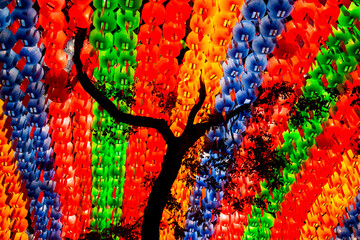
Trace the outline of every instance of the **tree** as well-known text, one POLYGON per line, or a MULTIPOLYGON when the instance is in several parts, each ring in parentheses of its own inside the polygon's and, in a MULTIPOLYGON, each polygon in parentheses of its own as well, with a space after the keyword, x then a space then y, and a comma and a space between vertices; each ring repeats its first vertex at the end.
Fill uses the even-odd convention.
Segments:
MULTIPOLYGON (((71 39, 71 46, 73 44, 72 39, 76 32, 75 55, 74 55, 75 68, 77 71, 69 73, 70 77, 67 82, 67 86, 63 86, 66 81, 60 81, 67 77, 64 77, 64 74, 57 75, 58 79, 54 79, 54 74, 51 74, 52 66, 48 62, 49 56, 54 56, 55 53, 59 53, 58 58, 66 57, 65 51, 61 52, 63 46, 60 46, 60 52, 53 48, 46 39, 44 42, 45 49, 43 49, 44 61, 47 66, 44 66, 44 69, 49 69, 49 71, 45 70, 45 75, 51 84, 53 79, 54 84, 61 82, 61 93, 53 94, 62 99, 57 99, 56 102, 62 102, 68 95, 62 93, 72 89, 79 80, 83 87, 97 102, 101 106, 96 110, 98 114, 103 108, 112 118, 111 123, 115 122, 120 125, 121 122, 135 127, 151 128, 154 129, 162 136, 168 147, 164 157, 160 175, 155 179, 144 176, 144 179, 149 180, 150 183, 145 186, 146 188, 151 188, 152 190, 144 211, 144 216, 138 219, 134 225, 128 224, 125 221, 120 222, 121 226, 112 226, 111 229, 105 229, 99 237, 99 233, 93 232, 87 236, 87 239, 95 239, 101 237, 101 238, 112 239, 113 236, 119 233, 121 237, 126 239, 135 239, 140 234, 138 230, 142 224, 142 233, 143 239, 156 239, 159 238, 159 228, 163 227, 160 221, 165 208, 173 211, 180 211, 179 204, 176 201, 170 189, 178 175, 180 167, 185 165, 191 172, 190 176, 185 177, 191 187, 196 180, 196 187, 193 189, 204 190, 203 188, 198 188, 198 179, 202 178, 199 175, 210 176, 202 181, 207 182, 204 184, 207 188, 206 191, 209 190, 215 192, 222 188, 224 195, 224 206, 227 207, 222 209, 219 206, 218 202, 214 208, 211 203, 210 212, 212 211, 213 216, 225 211, 230 212, 232 210, 242 211, 245 204, 253 203, 252 209, 255 209, 253 213, 259 217, 264 209, 266 211, 266 218, 273 219, 278 211, 286 209, 283 206, 280 208, 280 203, 285 195, 290 191, 290 186, 296 179, 294 174, 300 170, 312 150, 317 148, 311 148, 315 142, 320 144, 316 147, 320 148, 327 148, 336 141, 338 145, 337 149, 342 155, 347 148, 344 147, 347 144, 359 155, 359 141, 351 136, 347 140, 343 136, 350 131, 344 133, 343 136, 339 135, 336 137, 329 135, 327 137, 321 136, 320 140, 313 138, 322 132, 321 127, 327 127, 326 124, 322 125, 327 118, 339 120, 340 124, 350 125, 348 120, 342 117, 355 114, 359 116, 359 109, 356 107, 359 103, 358 96, 359 90, 358 88, 351 89, 351 86, 343 85, 343 80, 351 79, 351 84, 354 80, 349 73, 355 70, 358 58, 358 42, 359 34, 355 26, 349 27, 352 22, 356 25, 358 22, 354 16, 353 11, 357 6, 352 6, 348 12, 344 6, 351 3, 340 4, 341 12, 347 17, 341 19, 339 16, 339 25, 341 31, 335 30, 327 43, 327 35, 332 31, 331 25, 335 26, 337 16, 326 16, 328 18, 326 22, 324 11, 317 9, 315 17, 311 17, 303 11, 294 11, 294 15, 288 18, 284 14, 287 16, 292 10, 293 1, 280 1, 284 11, 272 11, 272 6, 278 5, 278 1, 275 0, 264 1, 262 4, 267 7, 263 7, 263 11, 269 11, 268 15, 260 19, 258 13, 251 10, 251 14, 247 15, 243 8, 247 9, 252 3, 247 0, 241 11, 243 13, 239 16, 240 6, 234 8, 235 5, 228 6, 236 20, 238 15, 241 21, 234 26, 235 31, 241 31, 253 28, 255 32, 252 37, 258 36, 265 43, 264 30, 269 23, 274 24, 269 32, 269 37, 273 40, 266 40, 266 47, 261 48, 257 46, 255 39, 253 42, 249 42, 247 34, 241 35, 241 39, 235 40, 240 37, 238 34, 234 34, 234 40, 231 42, 231 46, 229 45, 229 51, 224 65, 223 62, 219 62, 218 54, 215 57, 217 64, 223 65, 224 77, 220 80, 223 94, 219 98, 224 101, 226 107, 232 106, 226 109, 233 109, 228 112, 219 107, 222 102, 218 100, 219 105, 216 105, 217 113, 213 112, 206 119, 204 117, 200 123, 198 120, 198 116, 202 116, 202 109, 211 104, 207 104, 207 92, 205 90, 205 85, 202 80, 197 80, 197 89, 192 96, 198 96, 193 98, 197 100, 192 101, 192 99, 186 103, 186 109, 191 108, 187 121, 183 124, 183 133, 180 135, 176 132, 173 133, 172 124, 168 119, 161 119, 160 117, 144 117, 127 113, 120 109, 119 106, 114 105, 112 102, 113 97, 120 101, 130 103, 134 101, 128 92, 124 95, 124 87, 122 86, 123 93, 121 93, 121 88, 115 87, 118 91, 116 93, 114 89, 110 90, 106 87, 106 84, 111 85, 107 79, 107 84, 99 81, 93 81, 89 75, 89 72, 83 73, 89 69, 85 69, 80 59, 80 53, 87 35, 87 29, 80 29, 79 31, 74 31, 74 21, 73 20, 66 31, 64 29, 60 31, 63 34, 57 36, 65 42, 71 39), (219 139, 219 135, 213 134, 213 140, 206 143, 205 149, 219 149, 219 151, 214 151, 217 158, 215 162, 214 159, 206 159, 208 161, 198 166, 199 161, 194 163, 195 156, 191 156, 192 146, 203 136, 208 132, 210 136, 212 132, 218 131, 224 133, 228 129, 232 129, 226 133, 227 139, 219 139), (234 187, 238 182, 239 176, 251 176, 251 180, 257 177, 266 180, 260 183, 258 182, 250 186, 244 184, 247 192, 249 190, 260 194, 254 198, 249 194, 242 195, 239 190, 239 198, 234 197, 234 187), (334 105, 344 94, 350 95, 351 101, 348 101, 351 106, 355 106, 355 112, 335 117, 332 115, 340 111, 334 105), (292 24, 293 26, 304 26, 304 31, 296 32, 296 38, 286 36, 276 36, 280 38, 275 38, 274 34, 281 34, 283 23, 289 23, 289 21, 300 21, 302 25, 292 24), (232 131, 234 124, 239 119, 240 114, 251 111, 251 119, 247 119, 250 127, 246 131, 246 138, 245 137, 242 146, 240 146, 241 139, 244 135, 239 134, 238 131, 245 131, 246 124, 237 127, 236 131, 232 131), (234 56, 230 57, 232 49, 238 48, 239 45, 243 46, 243 50, 252 50, 246 60, 241 56, 249 53, 247 51, 233 53, 234 56), (304 75, 304 65, 311 64, 314 59, 316 67, 304 75), (282 125, 286 128, 289 126, 289 133, 282 134, 281 130, 276 129, 269 130, 271 124, 286 131, 282 125), (222 172, 226 172, 226 176, 222 175, 219 177, 210 174, 210 172, 214 173, 213 169, 220 169, 222 172), (268 17, 275 14, 272 17, 277 19, 279 14, 284 17, 281 21, 273 21, 268 17), (252 93, 251 99, 247 96, 239 100, 238 92, 243 92, 239 94, 242 97, 248 94, 248 90, 252 93), (309 39, 306 39, 309 35, 307 31, 311 30, 311 39, 318 41, 314 44, 309 39), (238 103, 251 102, 258 98, 256 102, 252 104, 245 104, 239 107, 238 103), (329 59, 332 61, 331 67, 335 69, 324 68, 322 65, 329 65, 329 59), (272 78, 271 84, 269 81, 264 81, 264 84, 261 85, 262 79, 272 78), (315 45, 320 48, 321 56, 315 56, 319 49, 316 49, 315 45), (277 117, 272 116, 276 110, 278 115, 281 115, 281 120, 277 117), (303 59, 303 53, 311 50, 311 54, 306 54, 306 58, 303 59), (258 78, 251 78, 253 73, 248 72, 256 72, 258 78), (336 59, 332 59, 334 53, 340 53, 336 59), (244 90, 243 82, 248 85, 249 89, 244 90), (317 26, 317 23, 324 15, 324 20, 317 26), (331 26, 328 28, 319 27, 323 24, 331 26), (251 65, 254 61, 259 63, 254 67, 251 65), (231 202, 231 208, 228 208, 227 202, 231 202), (247 21, 249 18, 253 20, 254 24, 247 21), (271 49, 275 47, 275 41, 277 48, 274 52, 271 49), (286 106, 286 111, 281 111, 282 107, 286 106), (327 138, 334 138, 334 141, 328 141, 327 138), (232 144, 230 149, 227 145, 230 142, 232 144), (291 155, 290 150, 297 153, 291 155), (349 38, 343 36, 343 34, 349 35, 349 38), (321 142, 327 142, 325 147, 321 142), (73 73, 76 72, 77 77, 74 77, 73 73), (245 73, 239 77, 238 73, 245 73), (231 66, 236 61, 236 66, 231 66), (274 149, 277 146, 282 149, 274 149), (253 190, 261 186, 261 189, 253 190), (313 33, 320 33, 321 36, 313 33), (241 20, 243 16, 246 20, 241 20), (226 93, 226 97, 221 97, 226 93), (333 41, 338 38, 339 41, 333 41), (238 81, 241 76, 241 82, 238 81), (268 65, 265 63, 269 60, 268 65), (328 110, 331 108, 329 115, 328 110), (276 197, 271 194, 275 193, 276 197), (300 139, 299 141, 292 140, 300 139), (289 98, 291 94, 293 97, 289 98), (254 126, 255 130, 251 128, 254 126), (226 61, 229 61, 229 65, 226 61), (351 95, 357 95, 357 97, 351 95)), ((27 108, 27 110, 34 113, 34 99, 44 100, 47 92, 50 100, 57 98, 51 95, 56 91, 55 88, 41 89, 37 92, 30 91, 32 94, 32 102, 28 105, 29 93, 25 99, 23 92, 15 96, 15 93, 21 90, 25 91, 27 83, 25 80, 11 95, 8 95, 4 87, 2 92, 6 100, 10 99, 11 105, 6 102, 4 106, 8 107, 8 116, 19 115, 13 112, 11 106, 15 106, 13 99, 14 97, 19 107, 22 100, 22 104, 27 108), (45 97, 43 94, 45 92, 45 97)), ((123 41, 114 41, 115 48, 110 47, 111 50, 116 50, 117 57, 121 59, 115 65, 112 59, 104 61, 110 75, 110 67, 116 68, 117 70, 121 69, 122 73, 126 66, 126 72, 128 73, 128 66, 134 67, 137 64, 133 54, 125 50, 128 50, 128 43, 123 41), (122 61, 124 56, 119 56, 121 51, 128 53, 133 57, 131 61, 122 61), (116 68, 119 64, 120 68, 116 68)), ((153 95, 160 99, 159 107, 165 109, 168 113, 174 106, 176 101, 176 92, 171 97, 166 97, 163 93, 158 92, 159 89, 156 82, 153 79, 157 79, 153 76, 144 78, 144 82, 150 81, 147 85, 153 87, 153 95)), ((15 21, 14 25, 3 31, 5 37, 4 46, 1 47, 7 49, 13 48, 12 51, 17 52, 21 44, 28 44, 28 40, 15 42, 19 39, 12 37, 9 45, 6 37, 11 35, 18 27, 15 21)), ((101 10, 104 15, 105 5, 108 7, 113 7, 112 3, 105 1, 94 1, 94 4, 98 4, 97 12, 94 14, 94 25, 98 34, 103 35, 103 30, 109 27, 106 24, 100 23, 96 19, 101 10)), ((130 21, 119 21, 124 16, 124 9, 120 9, 117 14, 117 24, 121 25, 121 31, 115 31, 122 39, 129 40, 128 35, 124 34, 125 31, 128 33, 129 24, 135 27, 136 24, 130 23, 130 21)), ((99 138, 94 138, 100 141, 94 142, 96 144, 106 138, 111 139, 111 145, 114 146, 118 136, 108 128, 100 128, 98 132, 96 129, 93 136, 99 136, 99 138)), ((51 21, 44 24, 47 20, 43 14, 39 19, 44 29, 38 27, 44 38, 48 37, 54 39, 53 32, 47 28, 53 29, 55 22, 56 25, 59 22, 51 21)), ((204 223, 205 213, 201 211, 199 207, 189 207, 189 215, 191 215, 191 221, 197 223, 197 227, 204 229, 204 224, 199 227, 199 223, 204 223)), ((248 229, 254 227, 254 223, 260 225, 259 235, 262 236, 262 234, 268 235, 268 230, 272 227, 271 221, 267 221, 262 225, 262 219, 253 219, 248 229)), ((82 17, 87 19, 82 19, 84 22, 79 21, 75 16, 69 16, 81 25, 77 27, 83 28, 86 23, 88 27, 91 23, 89 15, 91 15, 91 7, 85 3, 87 11, 84 11, 85 14, 82 17)), ((46 141, 35 141, 38 140, 38 136, 32 137, 32 143, 34 147, 31 151, 33 153, 40 148, 42 152, 42 144, 49 144, 46 149, 51 148, 49 143, 52 140, 46 135, 46 141)), ((309 0, 301 3, 297 7, 302 7, 305 2, 311 2, 311 5, 321 9, 322 4, 324 7, 326 4, 328 9, 333 8, 336 5, 337 8, 338 1, 329 1, 326 3, 320 0, 318 5, 309 0)), ((39 173, 45 169, 52 169, 53 159, 50 159, 51 156, 47 156, 46 164, 39 163, 36 172, 39 173)), ((20 138, 16 134, 13 134, 14 145, 21 145, 29 139, 22 136, 20 138)), ((232 28, 229 23, 234 21, 217 21, 217 25, 214 24, 214 29, 221 29, 221 25, 228 27, 229 30, 232 28)), ((181 48, 180 40, 184 37, 181 35, 180 37, 166 33, 168 38, 164 37, 165 40, 178 40, 178 48, 181 48)), ((41 14, 45 12, 43 8, 39 11, 39 7, 47 5, 47 8, 53 8, 53 5, 43 1, 38 1, 40 6, 34 6, 41 14)), ((168 221, 175 229, 175 234, 181 233, 183 230, 177 222, 168 221)), ((43 184, 43 175, 32 185, 41 186, 43 190, 50 185, 43 184)), ((190 58, 197 55, 198 45, 187 44, 192 51, 190 58)), ((102 207, 106 206, 109 211, 109 205, 118 206, 119 202, 111 201, 102 201, 102 207)), ((164 70, 166 73, 169 65, 155 64, 159 74, 164 70), (163 68, 158 67, 160 65, 163 66, 163 68)), ((81 97, 83 95, 72 95, 75 98, 77 97, 90 105, 86 114, 86 117, 92 109, 89 99, 84 100, 81 97)), ((131 89, 123 76, 119 77, 119 85, 126 85, 127 89, 131 89)), ((70 14, 71 10, 63 9, 65 17, 63 19, 69 20, 68 12, 70 15, 77 15, 74 11, 70 14)), ((31 61, 31 57, 21 59, 21 61, 15 66, 19 70, 21 69, 24 60, 31 61)), ((46 157, 42 158, 43 154, 38 155, 37 151, 35 157, 29 154, 23 156, 34 159, 39 157, 42 161, 46 157)), ((45 108, 45 101, 38 105, 41 113, 50 110, 45 108)), ((29 230, 33 233, 35 228, 35 232, 47 231, 44 223, 42 229, 37 230, 37 226, 32 229, 29 227, 29 230)), ((221 0, 218 2, 218 9, 222 19, 222 15, 224 12, 221 6, 224 3, 221 0)), ((131 48, 133 51, 137 45, 134 35, 131 35, 133 41, 131 42, 131 48)), ((37 198, 38 189, 36 189, 32 186, 33 190, 29 196, 37 198)), ((192 203, 201 199, 201 190, 197 192, 192 203)), ((76 111, 71 111, 69 119, 76 121, 76 111)), ((312 174, 315 176, 317 182, 319 180, 313 170, 315 164, 309 162, 312 174)), ((214 197, 206 192, 207 201, 212 203, 214 197), (208 196, 212 196, 211 199, 208 196)), ((59 65, 57 68, 62 72, 65 66, 59 64, 59 62, 65 63, 61 59, 57 62, 59 65)), ((144 20, 145 23, 151 26, 154 18, 152 15, 148 19, 148 22, 144 20)), ((99 42, 92 41, 93 47, 104 50, 106 48, 98 47, 99 42)), ((207 11, 203 11, 204 9, 198 9, 202 13, 197 16, 199 20, 201 17, 198 16, 203 15, 203 21, 207 11)), ((8 68, 8 62, 13 67, 17 61, 8 61, 3 67, 8 68)), ((185 51, 185 47, 181 51, 180 57, 177 57, 180 63, 185 51)), ((174 14, 177 21, 184 23, 185 21, 182 18, 179 20, 179 14, 174 14)), ((203 33, 200 31, 198 37, 194 37, 195 41, 202 39, 203 33)), ((204 75, 211 71, 204 71, 204 69, 209 69, 205 67, 195 73, 201 72, 204 75)), ((146 76, 148 68, 140 68, 143 74, 141 75, 146 76)), ((34 15, 27 16, 32 18, 32 24, 35 24, 37 18, 34 15)), ((91 208, 91 198, 88 198, 87 210, 91 208)), ((294 193, 301 192, 303 190, 294 186, 294 193)), ((73 151, 74 158, 80 155, 78 150, 73 151)), ((89 126, 87 135, 91 142, 90 125, 89 126)), ((189 3, 189 6, 193 7, 196 12, 196 3, 189 3)), ((23 1, 15 3, 17 7, 22 7, 23 1)), ((36 66, 42 69, 39 64, 42 60, 36 60, 36 66)), ((222 72, 218 66, 219 74, 215 74, 217 77, 222 76, 222 72)), ((143 48, 146 42, 151 43, 145 39, 146 41, 140 40, 143 48)), ((141 64, 152 58, 151 56, 146 56, 146 61, 140 61, 141 64)), ((121 136, 123 142, 117 146, 125 146, 125 144, 121 145, 125 141, 125 137, 121 136)), ((71 1, 66 1, 67 8, 72 5, 71 1)), ((259 1, 253 1, 252 4, 260 6, 259 1)), ((2 85, 9 85, 9 81, 2 81, 2 85)), ((68 196, 65 191, 58 193, 63 196, 68 196)), ((226 40, 216 46, 225 46, 226 40)), ((46 125, 46 115, 43 119, 42 125, 46 125)), ((16 11, 12 15, 11 20, 13 21, 14 15, 17 20, 16 11)), ((27 124, 26 121, 19 120, 19 124, 27 124)), ((100 51, 100 54, 103 58, 108 52, 105 53, 100 51)), ((74 135, 69 134, 71 141, 75 139, 74 135)), ((114 175, 125 172, 120 170, 115 173, 113 170, 114 175)), ((160 0, 155 2, 168 3, 169 1, 160 0)), ((160 54, 162 58, 164 55, 167 55, 165 50, 160 54)), ((291 31, 291 24, 287 35, 294 33, 291 31)), ((66 66, 67 72, 70 72, 68 66, 72 66, 72 63, 66 66)), ((98 164, 100 165, 103 156, 99 157, 98 164)), ((100 70, 104 70, 100 75, 106 72, 106 66, 100 70)), ((134 1, 126 1, 126 4, 133 4, 134 1)), ((136 8, 140 7, 141 1, 138 1, 136 8)), ((56 135, 50 132, 51 137, 57 138, 56 135)), ((91 174, 89 167, 83 167, 89 170, 87 176, 91 174)), ((353 131, 351 134, 358 135, 358 131, 353 131)), ((13 4, 9 5, 9 10, 12 11, 13 4)), ((186 22, 187 27, 192 24, 187 20, 186 22)), ((28 168, 28 165, 22 165, 22 169, 28 168)), ((30 44, 39 46, 37 41, 30 44)), ((40 73, 35 78, 40 81, 40 73)), ((210 54, 207 53, 203 55, 209 58, 210 54)), ((119 182, 114 181, 114 184, 120 186, 119 182)), ((106 218, 102 223, 106 221, 109 223, 109 218, 106 218)), ((72 169, 66 166, 63 168, 67 170, 72 169)), ((32 218, 33 223, 36 223, 36 218, 32 218)), ((216 221, 211 218, 211 225, 216 221)), ((51 20, 60 19, 53 16, 51 20)), ((76 190, 71 191, 79 196, 76 190)), ((139 16, 136 12, 132 17, 139 16)), ((323 173, 322 168, 317 173, 323 173)), ((60 211, 60 208, 55 208, 55 211, 60 211)), ((73 236, 71 230, 68 236, 73 236)), ((160 26, 165 29, 168 25, 160 26)), ((91 150, 89 143, 88 154, 91 150)), ((55 183, 59 177, 53 179, 55 183)), ((89 218, 90 211, 86 211, 89 218)), ((121 213, 117 214, 117 221, 121 213)), ((66 124, 63 125, 62 129, 66 128, 66 124)), ((112 158, 107 156, 106 161, 112 158)), ((98 171, 105 174, 107 171, 98 171)), ((110 196, 110 194, 104 194, 103 196, 110 196)), ((113 78, 111 78, 111 83, 114 83, 113 78)), ((28 24, 25 21, 20 24, 28 24)), ((26 76, 26 68, 23 73, 26 76)), ((27 130, 30 130, 30 126, 27 126, 27 130)), ((71 125, 80 128, 79 125, 71 125)), ((71 211, 67 211, 69 217, 71 211)), ((121 124, 121 131, 126 132, 127 130, 123 131, 121 124)), ((37 50, 43 48, 41 45, 37 50)), ((323 176, 321 181, 325 182, 323 176)), ((23 107, 25 114, 28 114, 23 107)), ((96 172, 97 176, 102 175, 96 172)), ((58 187, 63 183, 59 182, 58 187)), ((47 193, 54 193, 46 190, 47 193)), ((66 201, 71 198, 64 198, 66 201)), ((61 9, 56 7, 56 11, 61 9)), ((210 81, 205 81, 207 85, 210 81)), ((63 174, 60 178, 65 178, 63 174)), ((77 185, 82 185, 83 181, 77 185)), ((191 70, 193 66, 191 61, 191 70)), ((41 133, 37 130, 39 136, 41 133)), ((89 42, 91 41, 90 33, 89 42)), ((303 220, 298 221, 300 224, 303 220)), ((8 3, 1 4, 3 6, 8 3)), ((146 18, 146 14, 142 14, 146 18)), ((196 14, 192 20, 196 18, 196 14)), ((140 20, 136 20, 138 24, 140 20)), ((30 179, 30 175, 26 179, 30 179)), ((40 213, 39 215, 47 215, 40 213)), ((333 15, 336 15, 336 10, 333 15)), ((161 43, 158 48, 161 48, 161 43)), ((72 52, 67 55, 72 55, 72 52)), ((208 216, 207 221, 210 221, 208 216)), ((16 77, 15 79, 21 81, 16 77)), ((89 161, 82 161, 88 163, 89 161)), ((200 206, 207 205, 207 203, 200 206)), ((193 29, 194 32, 198 31, 193 29)), ((58 153, 56 150, 55 155, 58 153)), ((217 17, 214 17, 214 21, 217 17)), ((172 25, 174 31, 174 25, 172 25)), ((40 56, 40 53, 36 55, 40 56)), ((205 141, 209 139, 205 138, 205 141)), ((69 185, 69 188, 73 187, 69 185)), ((51 204, 47 204, 49 207, 51 204)), ((30 215, 27 218, 30 219, 30 215)), ((30 48, 26 47, 27 50, 30 48)), ((210 77, 208 79, 213 79, 210 77)))
POLYGON ((212 127, 224 124, 244 110, 250 108, 250 104, 245 104, 234 109, 228 112, 225 117, 219 113, 215 113, 206 121, 194 124, 194 120, 198 112, 201 108, 204 102, 206 95, 204 82, 200 82, 199 98, 190 112, 184 132, 178 137, 174 135, 166 121, 162 119, 156 119, 149 117, 138 116, 125 113, 118 109, 101 91, 96 88, 89 78, 83 71, 83 65, 80 59, 80 52, 83 46, 86 36, 87 29, 79 29, 76 35, 75 42, 75 51, 73 59, 77 73, 77 77, 86 92, 88 92, 99 104, 103 109, 107 111, 116 122, 123 123, 138 127, 154 128, 162 135, 168 146, 166 153, 163 160, 161 171, 158 177, 155 181, 148 200, 144 213, 141 235, 143 240, 150 239, 159 239, 159 228, 162 214, 167 202, 167 197, 181 167, 183 157, 189 148, 212 127))

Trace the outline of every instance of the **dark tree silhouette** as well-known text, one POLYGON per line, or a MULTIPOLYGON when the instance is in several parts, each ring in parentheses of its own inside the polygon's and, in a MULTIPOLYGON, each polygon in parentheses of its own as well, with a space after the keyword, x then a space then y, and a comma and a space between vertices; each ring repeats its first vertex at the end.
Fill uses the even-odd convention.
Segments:
POLYGON ((73 59, 77 72, 77 78, 86 92, 88 92, 103 109, 107 111, 112 118, 117 122, 139 127, 154 128, 161 134, 168 147, 163 159, 161 170, 159 175, 155 181, 146 206, 144 212, 141 233, 142 240, 152 240, 159 239, 159 229, 163 211, 167 203, 168 195, 181 167, 183 157, 189 148, 191 148, 200 137, 204 136, 207 131, 212 127, 221 125, 226 123, 231 119, 243 111, 250 108, 250 104, 245 104, 234 109, 228 113, 225 118, 221 113, 216 113, 210 116, 208 120, 201 123, 194 124, 194 119, 204 103, 206 97, 205 84, 200 81, 199 97, 197 102, 191 110, 187 122, 186 126, 181 136, 175 137, 168 124, 164 119, 156 119, 149 117, 137 116, 122 112, 98 89, 94 85, 89 78, 83 71, 83 65, 80 59, 80 53, 84 43, 87 33, 87 29, 79 29, 76 35, 75 42, 75 51, 73 59))

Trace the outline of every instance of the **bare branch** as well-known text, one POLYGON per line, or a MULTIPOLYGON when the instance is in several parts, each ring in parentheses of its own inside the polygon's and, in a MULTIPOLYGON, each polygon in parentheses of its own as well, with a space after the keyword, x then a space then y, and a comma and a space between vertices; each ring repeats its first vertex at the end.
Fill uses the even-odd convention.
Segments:
POLYGON ((206 131, 210 129, 210 127, 214 126, 218 126, 218 125, 227 123, 229 120, 238 115, 243 111, 249 109, 250 109, 251 105, 249 104, 244 104, 232 110, 227 114, 225 118, 223 116, 221 113, 217 113, 211 118, 206 122, 200 123, 195 125, 194 127, 198 129, 205 134, 206 131))
POLYGON ((87 29, 80 28, 76 34, 75 43, 75 52, 73 58, 74 63, 76 67, 77 73, 77 77, 85 91, 91 95, 99 104, 101 107, 109 113, 111 117, 113 117, 116 122, 120 122, 134 126, 152 128, 156 129, 163 137, 165 141, 173 140, 175 137, 164 119, 156 119, 149 117, 139 116, 135 116, 121 111, 105 96, 96 88, 89 78, 83 71, 83 65, 80 59, 80 52, 83 46, 84 41, 86 36, 87 29))
POLYGON ((194 123, 194 120, 197 114, 201 108, 205 100, 206 96, 206 90, 204 82, 201 79, 200 82, 199 97, 198 101, 191 110, 188 118, 186 127, 184 131, 186 131, 186 128, 190 128, 194 123))

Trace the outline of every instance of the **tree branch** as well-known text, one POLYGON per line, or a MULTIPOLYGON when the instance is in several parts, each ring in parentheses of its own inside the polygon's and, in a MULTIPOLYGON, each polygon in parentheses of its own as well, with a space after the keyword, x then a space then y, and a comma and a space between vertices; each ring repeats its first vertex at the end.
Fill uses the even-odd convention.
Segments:
POLYGON ((194 123, 195 118, 197 114, 201 108, 205 100, 206 96, 206 90, 204 82, 201 79, 200 82, 199 97, 198 101, 191 110, 188 118, 186 127, 185 128, 184 132, 188 130, 187 129, 191 128, 191 127, 194 123))
POLYGON ((91 95, 99 104, 102 108, 108 112, 115 120, 115 121, 120 122, 134 126, 150 128, 156 129, 163 137, 165 141, 173 140, 175 137, 164 119, 157 119, 149 117, 139 116, 135 116, 121 111, 105 96, 94 86, 88 76, 83 71, 83 65, 80 59, 80 52, 83 46, 85 40, 87 29, 80 28, 77 33, 75 39, 75 50, 74 54, 73 59, 77 72, 77 77, 85 91, 91 95))
POLYGON ((211 128, 209 127, 215 126, 226 123, 235 116, 239 115, 241 112, 245 110, 250 109, 251 105, 249 104, 244 104, 232 110, 227 114, 225 120, 221 113, 216 113, 218 114, 213 115, 213 118, 210 118, 209 121, 201 123, 195 124, 195 126, 194 127, 198 129, 202 132, 205 132, 211 128))

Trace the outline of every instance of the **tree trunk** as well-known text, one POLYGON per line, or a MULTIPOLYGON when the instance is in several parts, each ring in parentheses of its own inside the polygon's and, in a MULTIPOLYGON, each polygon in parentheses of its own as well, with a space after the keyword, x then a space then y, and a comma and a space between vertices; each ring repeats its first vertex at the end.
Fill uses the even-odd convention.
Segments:
POLYGON ((182 146, 178 140, 176 143, 168 144, 168 148, 165 156, 163 162, 161 171, 158 177, 155 181, 154 185, 150 194, 147 205, 144 211, 143 223, 142 228, 141 234, 142 240, 159 240, 159 228, 162 216, 163 211, 167 202, 167 198, 173 184, 177 176, 181 166, 181 161, 187 149, 182 146))

